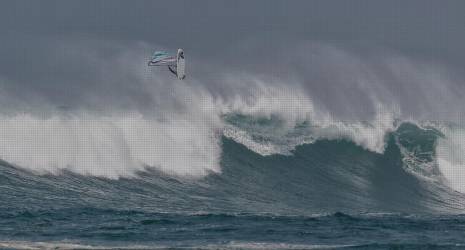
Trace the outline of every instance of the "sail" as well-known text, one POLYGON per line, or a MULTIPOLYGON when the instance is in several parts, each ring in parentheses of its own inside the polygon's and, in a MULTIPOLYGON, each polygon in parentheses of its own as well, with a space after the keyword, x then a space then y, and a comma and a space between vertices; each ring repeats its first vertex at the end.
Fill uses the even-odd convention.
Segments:
POLYGON ((148 63, 149 66, 176 66, 177 60, 176 61, 176 56, 171 55, 164 51, 155 51, 151 59, 148 63))

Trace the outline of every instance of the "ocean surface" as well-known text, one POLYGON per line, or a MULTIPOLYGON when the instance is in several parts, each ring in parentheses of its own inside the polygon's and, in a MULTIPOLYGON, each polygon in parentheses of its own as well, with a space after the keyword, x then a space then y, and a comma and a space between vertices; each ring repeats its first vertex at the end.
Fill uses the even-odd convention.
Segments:
POLYGON ((465 0, 303 1, 146 1, 23 1, 0 1, 0 249, 404 249, 465 249, 465 0), (155 50, 174 56, 182 48, 185 58, 185 79, 177 79, 174 66, 150 67, 149 62, 155 50))
POLYGON ((6 249, 72 249, 76 248, 97 249, 117 248, 140 249, 166 248, 235 249, 421 249, 438 247, 448 249, 465 249, 465 197, 463 193, 465 182, 454 180, 454 176, 461 176, 453 164, 460 164, 460 154, 451 154, 451 150, 459 150, 462 128, 450 124, 422 123, 395 120, 392 129, 382 132, 381 144, 368 140, 375 137, 375 125, 363 122, 354 123, 340 122, 324 127, 305 122, 292 126, 283 125, 283 121, 275 117, 261 118, 246 115, 232 114, 221 117, 227 125, 216 135, 221 152, 219 159, 220 169, 211 169, 200 175, 173 173, 159 168, 146 166, 130 175, 114 177, 91 172, 80 172, 70 168, 41 172, 6 161, 0 162, 0 247, 6 249), (357 137, 358 133, 369 133, 365 139, 357 137))

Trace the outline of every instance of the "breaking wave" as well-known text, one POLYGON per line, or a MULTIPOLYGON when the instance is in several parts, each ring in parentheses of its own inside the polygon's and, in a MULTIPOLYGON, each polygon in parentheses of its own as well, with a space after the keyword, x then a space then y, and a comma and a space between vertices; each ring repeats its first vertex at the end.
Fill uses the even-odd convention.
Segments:
MULTIPOLYGON (((67 189, 69 178, 75 173, 83 176, 79 178, 105 177, 121 183, 108 184, 121 186, 125 182, 142 182, 157 201, 156 211, 172 211, 173 207, 188 209, 188 204, 195 204, 196 210, 200 207, 210 210, 236 212, 240 211, 282 213, 289 211, 299 214, 326 212, 336 208, 340 211, 443 211, 460 211, 463 207, 463 186, 461 181, 464 149, 461 145, 463 130, 448 124, 418 123, 396 120, 391 113, 379 113, 373 121, 356 122, 327 120, 314 120, 314 114, 310 113, 287 120, 277 112, 267 114, 258 108, 253 111, 240 112, 240 108, 220 104, 221 112, 210 113, 216 116, 208 119, 196 117, 187 119, 159 120, 147 118, 140 114, 106 117, 85 116, 38 118, 28 115, 3 118, 0 149, 4 166, 31 171, 31 175, 40 174, 36 178, 50 178, 51 173, 66 183, 56 184, 67 189), (169 187, 175 189, 176 196, 186 199, 182 202, 165 197, 162 190, 169 187), (221 203, 211 198, 229 193, 221 203), (186 183, 176 184, 179 180, 189 184, 191 192, 184 189, 186 183), (273 203, 272 208, 266 208, 267 203, 273 203), (160 197, 168 198, 161 203, 160 197), (157 189, 152 186, 151 182, 156 183, 157 189), (327 195, 335 197, 326 200, 327 195)), ((152 207, 146 202, 153 201, 153 197, 138 205, 152 207)), ((133 191, 125 190, 127 196, 134 195, 133 191)), ((120 190, 113 195, 124 196, 120 190)), ((110 188, 105 194, 116 192, 110 188)))
MULTIPOLYGON (((223 212, 258 212, 307 214, 336 211, 390 211, 411 212, 426 211, 457 212, 464 208, 463 195, 465 188, 462 181, 465 176, 465 131, 461 125, 453 122, 430 122, 406 117, 401 107, 385 100, 383 84, 373 84, 365 94, 370 101, 372 112, 366 119, 340 119, 336 112, 331 112, 330 104, 342 101, 331 97, 324 106, 321 97, 313 95, 300 79, 288 80, 263 78, 259 75, 223 74, 221 80, 226 89, 220 93, 203 85, 201 80, 194 77, 188 83, 148 77, 147 67, 127 66, 127 57, 135 55, 128 52, 119 61, 126 77, 151 97, 145 108, 126 107, 90 109, 85 106, 70 109, 50 108, 44 113, 35 111, 21 112, 17 111, 1 112, 0 123, 0 157, 2 161, 1 176, 11 181, 9 187, 22 186, 23 190, 16 190, 8 197, 22 196, 43 192, 54 197, 54 205, 67 207, 72 203, 82 203, 98 207, 113 206, 115 201, 125 202, 125 207, 144 208, 154 212, 201 210, 223 212), (75 191, 84 189, 88 191, 84 194, 75 191), (140 188, 136 190, 132 189, 136 182, 140 188)), ((368 78, 358 70, 363 64, 359 60, 349 59, 350 55, 331 50, 327 64, 350 60, 358 62, 356 67, 342 70, 360 72, 353 77, 361 80, 363 86, 367 86, 366 80, 375 80, 382 77, 369 72, 368 78)), ((409 70, 420 74, 429 67, 416 68, 404 60, 396 60, 395 66, 388 65, 393 74, 392 78, 405 77, 414 82, 403 70, 409 70), (397 69, 398 63, 406 66, 401 70, 397 69)), ((341 86, 337 98, 344 94, 345 86, 341 86)), ((95 96, 85 96, 89 102, 95 101, 95 96)), ((38 207, 43 206, 44 201, 36 200, 38 207)))

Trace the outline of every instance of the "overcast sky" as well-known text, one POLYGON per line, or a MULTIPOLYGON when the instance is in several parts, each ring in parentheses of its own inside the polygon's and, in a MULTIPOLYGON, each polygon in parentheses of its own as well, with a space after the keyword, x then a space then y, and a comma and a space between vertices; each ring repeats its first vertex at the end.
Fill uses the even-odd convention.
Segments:
MULTIPOLYGON (((299 1, 188 1, 93 1, 11 1, 0 1, 0 79, 3 89, 24 99, 37 95, 30 93, 41 93, 42 97, 58 104, 71 105, 78 100, 72 92, 78 92, 95 85, 100 73, 79 54, 90 53, 84 49, 91 47, 92 53, 101 55, 102 60, 112 59, 112 54, 124 50, 124 45, 143 43, 172 50, 183 47, 191 59, 240 70, 245 64, 253 70, 265 72, 271 68, 252 67, 243 60, 257 62, 255 58, 264 58, 268 62, 279 61, 286 50, 294 54, 298 44, 308 41, 341 46, 356 53, 368 53, 373 50, 391 51, 415 60, 438 63, 461 73, 465 62, 465 1, 399 0, 381 1, 371 0, 333 1, 329 0, 299 1), (63 82, 73 83, 63 87, 63 82)), ((284 72, 288 70, 278 66, 277 72, 284 72)), ((138 93, 139 97, 143 97, 144 93, 138 93)))
MULTIPOLYGON (((406 0, 380 1, 373 0, 335 1, 328 0, 316 1, 214 1, 76 1, 2 1, 0 11, 0 24, 3 40, 38 37, 56 39, 56 36, 66 36, 70 35, 96 37, 102 39, 139 40, 175 47, 182 45, 191 51, 209 56, 215 55, 220 48, 225 48, 250 37, 256 37, 267 43, 269 39, 289 36, 301 38, 356 43, 370 43, 388 46, 409 53, 417 53, 421 55, 464 60, 465 31, 463 31, 465 2, 460 0, 454 1, 406 0)), ((33 47, 33 42, 30 40, 26 43, 33 47)), ((13 49, 2 45, 2 49, 13 49)))

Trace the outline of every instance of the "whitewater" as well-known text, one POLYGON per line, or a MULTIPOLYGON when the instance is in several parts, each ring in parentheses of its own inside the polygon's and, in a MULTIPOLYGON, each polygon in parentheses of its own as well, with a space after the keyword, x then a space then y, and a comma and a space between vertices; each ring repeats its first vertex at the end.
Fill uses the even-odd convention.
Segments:
POLYGON ((316 75, 315 79, 303 79, 297 74, 283 76, 229 69, 192 59, 198 66, 188 70, 213 71, 219 74, 212 81, 192 72, 185 81, 176 81, 153 69, 145 67, 145 55, 153 45, 138 43, 129 48, 117 47, 116 65, 107 66, 92 47, 80 58, 99 68, 98 85, 63 107, 38 95, 24 99, 18 98, 12 90, 5 87, 0 88, 1 101, 9 104, 0 113, 0 199, 7 202, 0 203, 0 246, 15 248, 85 248, 104 247, 146 248, 159 247, 247 248, 270 249, 371 246, 375 243, 388 246, 394 242, 449 246, 447 240, 453 237, 455 244, 465 244, 459 237, 465 204, 465 130, 461 94, 465 92, 457 83, 457 76, 445 66, 417 61, 398 55, 372 55, 365 57, 341 48, 317 43, 298 45, 314 56, 311 62, 305 57, 291 57, 316 75), (361 234, 364 226, 372 231, 374 241, 363 238, 348 239, 344 226, 361 234), (386 228, 399 228, 409 233, 404 235, 393 233, 391 238, 382 239, 375 235, 386 233, 386 228), (435 231, 436 236, 422 241, 415 238, 418 233, 435 231), (341 230, 327 238, 323 237, 332 227, 341 230), (31 232, 18 232, 25 224, 33 226, 31 232), (326 85, 312 88, 312 81, 325 81, 326 85), (274 234, 283 236, 283 241, 276 241, 274 234), (443 229, 452 224, 447 235, 443 229), (133 97, 130 93, 144 93, 133 97), (109 97, 124 94, 130 96, 109 97))

